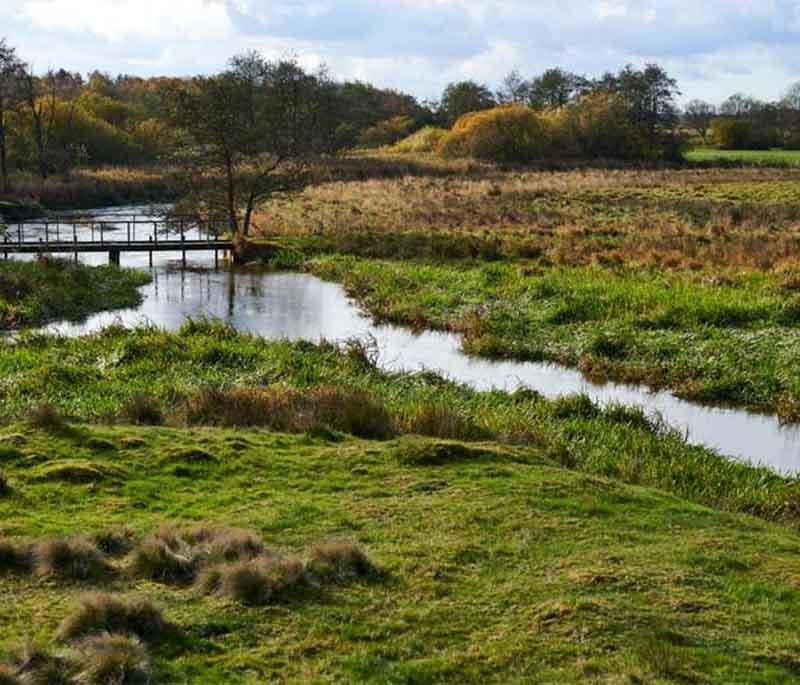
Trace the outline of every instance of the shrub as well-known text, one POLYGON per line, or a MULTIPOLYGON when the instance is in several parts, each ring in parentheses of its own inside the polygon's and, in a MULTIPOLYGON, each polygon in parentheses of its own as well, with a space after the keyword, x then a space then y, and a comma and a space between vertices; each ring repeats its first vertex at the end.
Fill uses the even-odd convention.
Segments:
POLYGON ((376 569, 363 550, 350 541, 342 540, 323 544, 313 547, 310 553, 309 570, 315 574, 322 577, 345 581, 351 578, 361 578, 369 576, 375 573, 376 569))
POLYGON ((152 676, 151 662, 141 642, 133 637, 117 635, 104 635, 89 638, 78 645, 76 659, 79 671, 75 681, 80 685, 150 685, 152 676))
POLYGON ((630 124, 628 107, 622 98, 606 93, 596 93, 584 97, 580 101, 552 114, 559 148, 563 149, 568 157, 570 154, 591 159, 637 159, 651 156, 635 128, 630 124))
POLYGON ((741 119, 728 118, 715 120, 712 124, 711 133, 713 143, 725 149, 733 150, 768 149, 782 145, 784 141, 780 130, 770 127, 758 126, 752 121, 748 119, 741 119))
POLYGON ((0 497, 8 496, 11 492, 11 487, 9 482, 6 476, 2 470, 0 470, 0 497))
POLYGON ((0 573, 7 572, 23 572, 29 570, 31 565, 31 555, 29 549, 23 547, 7 541, 0 539, 0 573))
POLYGON ((468 114, 460 118, 455 124, 451 132, 442 138, 437 149, 443 155, 449 157, 471 157, 499 162, 512 162, 523 163, 552 158, 554 154, 553 143, 554 137, 550 120, 532 109, 517 105, 510 105, 468 114))
POLYGON ((93 578, 100 578, 110 573, 111 567, 107 564, 104 554, 89 540, 81 535, 68 538, 60 538, 48 540, 41 543, 35 548, 35 564, 38 575, 53 576, 69 579, 83 580, 93 578))
POLYGON ((404 153, 431 153, 436 151, 440 143, 449 134, 448 130, 431 126, 427 126, 395 144, 393 149, 397 152, 404 153))
POLYGON ((255 559, 212 568, 201 576, 200 585, 205 592, 216 592, 249 606, 262 606, 280 601, 306 584, 305 566, 299 560, 282 558, 271 556, 262 556, 255 559))
POLYGON ((133 634, 146 641, 157 641, 166 631, 166 624, 160 611, 149 602, 143 599, 123 600, 105 594, 93 594, 83 598, 78 608, 64 620, 58 630, 59 637, 63 639, 75 639, 107 633, 120 634, 133 634))
POLYGON ((163 424, 164 417, 161 405, 157 399, 152 396, 145 393, 137 393, 125 403, 120 412, 120 415, 123 420, 135 425, 145 425, 154 426, 163 424))
POLYGON ((408 116, 398 116, 380 122, 364 130, 359 137, 359 142, 360 146, 370 148, 379 147, 393 144, 409 135, 414 127, 415 123, 414 119, 408 116))

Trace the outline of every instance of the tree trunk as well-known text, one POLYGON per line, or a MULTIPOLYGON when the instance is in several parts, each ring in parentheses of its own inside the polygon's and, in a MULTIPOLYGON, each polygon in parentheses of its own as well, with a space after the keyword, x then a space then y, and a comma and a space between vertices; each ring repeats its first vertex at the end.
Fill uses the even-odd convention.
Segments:
POLYGON ((7 160, 6 129, 4 118, 4 113, 2 110, 2 106, 0 106, 0 192, 5 194, 9 192, 10 188, 8 175, 7 160))
POLYGON ((229 226, 235 240, 239 231, 237 211, 236 210, 234 177, 232 160, 228 157, 225 162, 226 170, 227 192, 227 207, 229 226))
POLYGON ((245 237, 249 237, 252 214, 254 210, 255 197, 253 193, 251 193, 248 199, 247 205, 243 221, 243 234, 245 237))

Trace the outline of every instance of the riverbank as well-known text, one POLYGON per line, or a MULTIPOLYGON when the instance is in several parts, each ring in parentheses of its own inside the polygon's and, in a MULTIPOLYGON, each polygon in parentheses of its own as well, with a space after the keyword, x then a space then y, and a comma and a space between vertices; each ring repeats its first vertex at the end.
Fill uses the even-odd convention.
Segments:
MULTIPOLYGON (((12 196, 8 199, 14 203, 40 207, 39 215, 19 217, 11 215, 6 220, 35 218, 41 215, 41 211, 63 211, 148 203, 161 204, 176 201, 182 193, 177 170, 170 167, 109 167, 96 169, 78 169, 65 176, 53 176, 43 181, 34 175, 18 173, 12 176, 12 196)), ((0 205, 0 216, 4 212, 0 205)))
POLYGON ((655 487, 702 504, 736 512, 746 512, 795 525, 800 523, 800 512, 796 507, 797 481, 764 469, 739 463, 686 443, 683 437, 634 409, 615 407, 602 410, 582 396, 548 401, 531 392, 479 392, 447 381, 433 373, 388 373, 377 368, 369 347, 355 341, 341 349, 329 344, 270 342, 219 325, 194 322, 174 334, 154 329, 127 330, 113 327, 95 335, 78 338, 36 336, 36 344, 26 344, 26 337, 0 346, 0 373, 6 380, 0 418, 7 422, 21 419, 38 406, 47 405, 68 416, 85 421, 136 421, 261 426, 278 430, 309 430, 315 426, 295 422, 294 414, 316 416, 301 394, 330 387, 330 412, 318 420, 321 425, 367 437, 412 433, 463 440, 491 440, 511 445, 535 446, 565 467, 634 484, 655 487), (281 404, 282 388, 293 388, 300 396, 289 393, 281 404))
MULTIPOLYGON (((61 423, 41 413, 31 422, 2 428, 2 467, 9 485, 0 499, 0 535, 7 547, 0 576, 0 660, 20 664, 20 642, 35 639, 39 655, 68 653, 72 639, 102 624, 104 613, 79 612, 87 592, 106 593, 96 604, 115 612, 116 600, 133 608, 107 615, 141 630, 157 683, 329 682, 794 682, 798 667, 800 545, 796 533, 749 516, 725 514, 643 487, 563 469, 540 448, 406 438, 372 442, 317 431, 313 436, 267 433, 257 429, 101 427, 61 423), (264 607, 255 591, 231 596, 191 574, 146 577, 164 566, 146 552, 156 542, 143 542, 166 524, 222 541, 232 554, 248 560, 263 545, 306 566, 308 575, 280 584, 264 607), (82 534, 65 548, 92 556, 89 578, 47 555, 32 572, 7 550, 24 550, 28 542, 44 551, 56 548, 52 538, 82 534), (373 566, 348 565, 347 546, 314 547, 332 540, 351 539, 373 566), (314 558, 341 558, 340 566, 322 566, 314 558)), ((153 362, 140 354, 146 340, 154 351, 199 346, 238 356, 239 364, 261 346, 228 338, 202 336, 193 341, 154 334, 107 338, 106 368, 123 368, 132 381, 138 368, 153 362)), ((271 349, 273 358, 304 365, 321 354, 308 347, 271 349)), ((61 664, 40 658, 32 668, 61 664)))
POLYGON ((92 267, 52 258, 44 258, 33 262, 0 261, 0 330, 11 330, 42 324, 55 319, 80 320, 94 313, 137 306, 141 301, 139 287, 149 282, 150 276, 142 271, 112 267, 92 267))
POLYGON ((310 260, 305 267, 319 276, 340 282, 361 306, 380 321, 459 332, 466 352, 483 357, 554 362, 582 370, 589 379, 643 384, 654 389, 668 388, 684 399, 718 405, 736 405, 779 415, 785 421, 796 422, 800 417, 800 364, 796 352, 800 337, 800 312, 793 289, 784 277, 764 273, 735 271, 666 272, 653 269, 590 267, 544 267, 534 262, 508 263, 371 260, 352 257, 330 256, 310 260))

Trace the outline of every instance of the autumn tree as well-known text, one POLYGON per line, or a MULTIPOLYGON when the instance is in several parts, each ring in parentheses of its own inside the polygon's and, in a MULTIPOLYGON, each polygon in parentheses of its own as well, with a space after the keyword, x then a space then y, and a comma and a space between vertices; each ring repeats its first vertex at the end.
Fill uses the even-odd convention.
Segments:
POLYGON ((196 78, 189 86, 176 89, 171 96, 173 122, 187 132, 187 138, 179 147, 177 158, 183 165, 197 205, 210 215, 225 218, 234 237, 247 237, 250 232, 254 210, 273 195, 303 187, 309 156, 328 143, 328 137, 321 129, 322 114, 320 105, 325 83, 325 75, 306 73, 294 60, 268 61, 256 53, 248 53, 234 58, 225 72, 213 76, 196 78))
POLYGON ((25 68, 18 58, 14 49, 4 39, 0 39, 0 192, 6 193, 10 190, 8 166, 8 142, 10 113, 14 108, 20 95, 20 77, 25 68))

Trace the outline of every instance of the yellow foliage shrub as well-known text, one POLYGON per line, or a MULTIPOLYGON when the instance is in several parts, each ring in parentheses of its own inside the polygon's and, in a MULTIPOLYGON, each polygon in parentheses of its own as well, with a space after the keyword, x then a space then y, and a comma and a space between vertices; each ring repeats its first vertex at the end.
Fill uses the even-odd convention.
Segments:
POLYGON ((437 147, 444 137, 448 135, 448 130, 431 126, 426 126, 418 131, 397 143, 394 147, 395 152, 408 153, 428 153, 436 151, 437 147))
POLYGON ((439 153, 449 157, 460 157, 464 156, 503 162, 527 162, 551 158, 554 154, 554 133, 551 119, 529 108, 518 105, 510 105, 464 115, 455 124, 451 132, 443 137, 436 148, 439 153))

